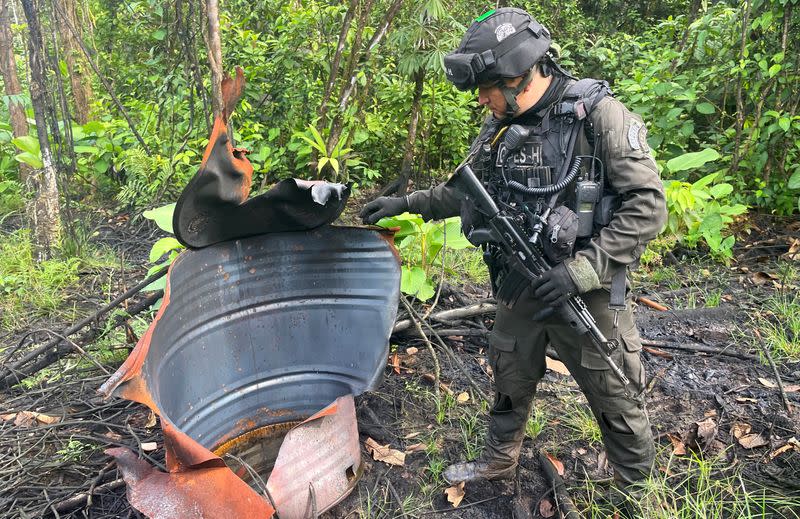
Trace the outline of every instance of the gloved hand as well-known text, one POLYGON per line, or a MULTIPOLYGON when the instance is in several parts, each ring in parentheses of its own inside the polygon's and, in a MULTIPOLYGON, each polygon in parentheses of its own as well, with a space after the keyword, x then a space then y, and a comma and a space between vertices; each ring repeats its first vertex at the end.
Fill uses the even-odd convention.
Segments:
POLYGON ((578 294, 578 289, 568 271, 565 262, 561 262, 550 270, 541 275, 541 276, 530 284, 534 295, 548 305, 553 306, 558 306, 572 296, 578 294))
POLYGON ((401 197, 380 197, 366 204, 360 213, 363 223, 367 225, 373 225, 382 218, 390 216, 394 216, 403 213, 409 209, 408 200, 407 196, 401 197))

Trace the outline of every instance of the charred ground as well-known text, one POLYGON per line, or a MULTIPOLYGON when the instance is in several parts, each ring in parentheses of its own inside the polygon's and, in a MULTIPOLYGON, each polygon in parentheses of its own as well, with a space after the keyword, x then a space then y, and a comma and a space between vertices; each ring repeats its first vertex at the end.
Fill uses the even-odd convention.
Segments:
MULTIPOLYGON (((675 251, 635 273, 635 294, 669 307, 661 312, 640 301, 637 307, 638 324, 646 345, 643 354, 648 374, 648 405, 659 448, 659 474, 677 489, 675 495, 696 492, 698 462, 720 480, 736 475, 750 493, 765 490, 769 496, 797 496, 800 490, 800 446, 792 447, 791 438, 800 438, 797 416, 800 411, 800 364, 790 345, 797 345, 797 287, 800 283, 800 263, 785 255, 800 234, 797 223, 756 217, 740 230, 735 261, 729 266, 711 262, 695 251, 675 251), (776 378, 753 330, 758 329, 776 364, 794 417, 787 413, 776 378)), ((538 460, 538 451, 545 451, 564 465, 564 477, 576 504, 592 517, 603 517, 612 475, 584 398, 571 378, 550 369, 538 391, 516 481, 468 484, 458 509, 449 503, 440 473, 448 463, 479 455, 489 403, 479 396, 492 394, 485 333, 492 325, 492 313, 445 322, 425 319, 432 329, 448 330, 441 338, 457 359, 451 357, 432 335, 432 347, 440 368, 439 401, 435 395, 435 363, 430 349, 413 329, 392 336, 392 350, 381 387, 356 399, 361 437, 406 453, 404 466, 385 464, 364 451, 365 472, 355 492, 323 517, 418 517, 436 515, 464 518, 538 517, 552 497, 538 460)), ((163 443, 157 424, 146 407, 118 400, 104 401, 95 391, 124 357, 148 322, 142 315, 112 330, 107 316, 91 326, 95 332, 77 345, 98 361, 102 368, 73 351, 25 382, 2 390, 3 409, 0 427, 0 516, 5 517, 138 517, 125 498, 125 488, 103 448, 120 445, 130 447, 155 464, 163 464, 163 443)), ((142 279, 153 230, 107 214, 97 221, 98 235, 91 240, 125 255, 124 266, 85 271, 65 304, 76 309, 73 314, 90 315, 96 308, 142 279)), ((4 366, 19 360, 20 356, 47 341, 72 322, 59 317, 31 320, 24 328, 2 333, 4 366)), ((431 314, 489 299, 488 288, 451 278, 446 283, 431 314)), ((800 517, 800 501, 795 497, 766 506, 772 517, 800 517)), ((410 300, 422 315, 431 307, 410 300)), ((142 294, 129 301, 129 306, 148 296, 142 294)), ((402 309, 398 321, 409 316, 402 309)))

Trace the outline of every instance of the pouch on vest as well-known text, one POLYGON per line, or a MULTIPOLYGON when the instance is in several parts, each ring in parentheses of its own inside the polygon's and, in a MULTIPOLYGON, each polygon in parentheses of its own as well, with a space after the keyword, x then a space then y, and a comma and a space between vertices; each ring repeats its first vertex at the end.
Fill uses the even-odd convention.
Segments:
POLYGON ((545 254, 550 261, 557 263, 564 261, 571 256, 575 243, 577 237, 579 224, 577 214, 566 206, 562 206, 554 208, 548 217, 547 222, 543 236, 543 249, 545 254))

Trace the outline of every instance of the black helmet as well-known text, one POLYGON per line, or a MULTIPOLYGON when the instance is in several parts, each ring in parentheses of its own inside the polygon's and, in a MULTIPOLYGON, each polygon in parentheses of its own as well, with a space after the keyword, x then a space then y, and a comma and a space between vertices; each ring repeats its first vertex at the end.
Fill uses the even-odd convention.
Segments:
POLYGON ((457 49, 443 57, 447 79, 462 91, 474 89, 479 84, 495 82, 503 78, 513 78, 525 75, 547 52, 550 47, 551 39, 549 31, 529 14, 521 9, 508 7, 486 12, 475 20, 462 39, 457 49))

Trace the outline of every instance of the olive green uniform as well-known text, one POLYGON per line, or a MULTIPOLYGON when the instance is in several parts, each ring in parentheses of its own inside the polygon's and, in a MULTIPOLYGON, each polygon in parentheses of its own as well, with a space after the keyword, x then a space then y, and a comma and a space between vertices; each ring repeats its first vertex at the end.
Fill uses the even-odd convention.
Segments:
MULTIPOLYGON (((646 131, 640 117, 630 112, 616 98, 603 98, 588 116, 594 136, 595 153, 605 165, 606 185, 618 194, 621 202, 609 224, 588 240, 579 243, 567 268, 570 276, 583 296, 601 331, 608 337, 619 336, 621 345, 611 356, 631 380, 631 389, 640 396, 636 399, 626 397, 623 386, 592 346, 587 336, 580 336, 555 316, 537 322, 531 318, 542 307, 527 288, 512 309, 500 303, 490 339, 490 359, 495 378, 496 400, 492 410, 484 458, 516 464, 537 383, 545 373, 545 349, 548 343, 553 345, 583 391, 601 428, 609 460, 622 484, 637 481, 650 471, 655 456, 653 439, 644 405, 645 374, 640 358, 641 343, 629 303, 618 315, 618 327, 613 330, 614 312, 608 309, 611 280, 615 272, 637 262, 647 243, 658 235, 666 222, 666 209, 662 184, 646 141, 646 131)), ((409 194, 409 211, 420 214, 426 219, 438 219, 458 215, 463 195, 452 187, 441 184, 431 189, 409 194)), ((587 139, 580 139, 576 154, 592 154, 587 139)))

